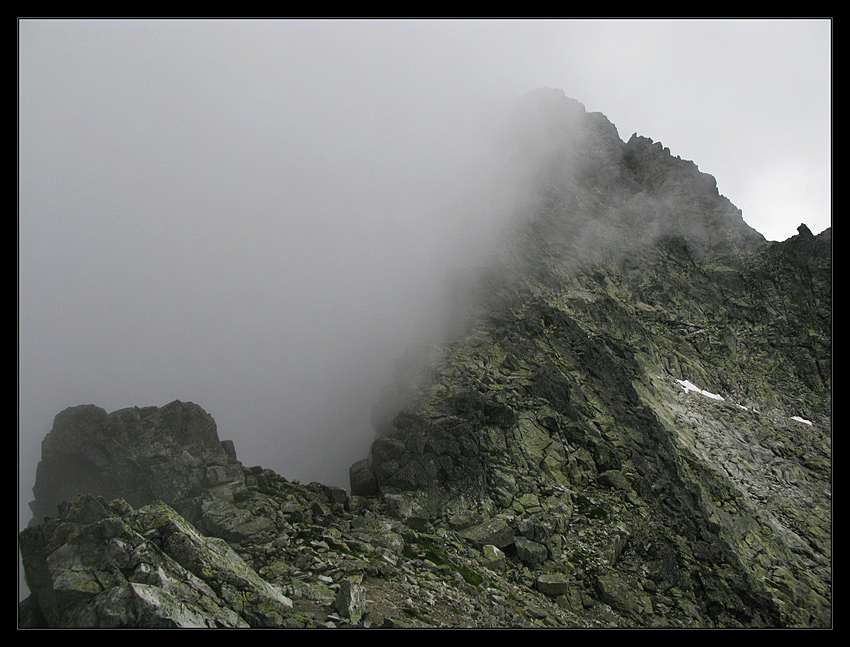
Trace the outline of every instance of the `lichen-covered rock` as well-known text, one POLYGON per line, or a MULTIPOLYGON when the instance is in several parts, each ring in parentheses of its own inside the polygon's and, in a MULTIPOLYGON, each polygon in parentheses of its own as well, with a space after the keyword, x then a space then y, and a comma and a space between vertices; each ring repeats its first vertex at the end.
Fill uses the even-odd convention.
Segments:
POLYGON ((491 545, 501 548, 514 544, 515 540, 514 532, 507 520, 501 517, 497 517, 476 525, 468 527, 460 531, 460 535, 479 546, 491 545))
POLYGON ((536 584, 537 589, 548 596, 555 596, 564 595, 569 592, 571 585, 570 580, 564 574, 558 573, 543 573, 537 577, 536 584))
POLYGON ((32 594, 31 603, 36 605, 46 627, 275 627, 283 625, 292 604, 277 588, 261 579, 223 540, 201 536, 191 525, 165 504, 150 504, 136 511, 121 500, 108 505, 105 500, 86 495, 62 506, 59 516, 50 519, 41 526, 32 526, 21 533, 21 552, 32 594))
POLYGON ((365 607, 365 596, 363 588, 358 582, 351 579, 343 579, 341 582, 335 598, 335 608, 340 614, 354 624, 358 623, 362 618, 365 607))

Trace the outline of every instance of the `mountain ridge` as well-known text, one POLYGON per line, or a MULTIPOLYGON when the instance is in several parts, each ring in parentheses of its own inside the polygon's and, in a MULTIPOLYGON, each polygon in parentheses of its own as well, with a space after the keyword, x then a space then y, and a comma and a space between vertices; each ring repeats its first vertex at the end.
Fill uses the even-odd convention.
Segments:
MULTIPOLYGON (((236 626, 349 626, 831 627, 831 228, 815 237, 804 225, 787 241, 771 243, 745 223, 741 213, 695 163, 673 156, 662 144, 636 134, 624 143, 609 120, 555 89, 530 93, 519 105, 501 153, 517 163, 511 181, 524 188, 509 232, 489 263, 458 284, 448 339, 400 359, 397 378, 374 409, 376 436, 368 456, 352 464, 350 493, 318 484, 302 486, 261 467, 246 468, 216 439, 197 451, 184 433, 209 414, 185 403, 115 412, 76 408, 60 414, 44 446, 33 508, 41 517, 75 494, 104 496, 61 505, 59 518, 36 519, 21 541, 28 578, 41 583, 24 607, 33 624, 134 626, 151 616, 129 611, 114 600, 135 600, 167 626, 236 626), (91 576, 76 587, 57 556, 70 551, 61 538, 94 522, 122 528, 109 544, 148 546, 151 514, 173 518, 144 499, 163 500, 205 536, 223 539, 276 593, 256 584, 239 590, 253 599, 276 598, 275 611, 216 620, 179 594, 188 616, 153 600, 142 584, 176 595, 164 582, 147 575, 157 561, 126 556, 121 575, 106 576, 95 542, 85 554, 91 576), (121 485, 100 488, 56 471, 85 451, 104 456, 98 481, 121 485), (110 582, 108 604, 92 581, 110 582)), ((216 608, 232 608, 228 587, 215 580, 216 608)), ((200 558, 168 555, 182 564, 197 564, 200 558)), ((203 553, 204 541, 183 539, 203 553)))

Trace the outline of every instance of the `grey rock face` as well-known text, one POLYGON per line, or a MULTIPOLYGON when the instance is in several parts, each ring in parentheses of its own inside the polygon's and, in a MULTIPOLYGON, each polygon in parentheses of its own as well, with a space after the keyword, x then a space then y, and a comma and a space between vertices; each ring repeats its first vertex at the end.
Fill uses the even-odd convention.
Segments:
POLYGON ((203 492, 213 492, 227 500, 244 489, 244 476, 232 448, 221 444, 213 417, 195 404, 176 401, 162 407, 127 408, 109 414, 98 406, 86 405, 69 408, 56 416, 53 428, 42 443, 42 454, 33 491, 36 499, 31 503, 34 524, 55 513, 58 505, 81 494, 94 494, 108 499, 122 498, 135 507, 160 499, 171 504, 203 492))

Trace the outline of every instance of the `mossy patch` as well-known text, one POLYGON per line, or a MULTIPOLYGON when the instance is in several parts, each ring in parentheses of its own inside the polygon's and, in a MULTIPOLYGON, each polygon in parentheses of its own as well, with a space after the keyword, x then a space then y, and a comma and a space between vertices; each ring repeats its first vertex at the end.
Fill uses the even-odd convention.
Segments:
POLYGON ((404 541, 403 554, 406 558, 426 560, 438 566, 446 566, 450 571, 460 574, 466 583, 475 586, 480 585, 484 579, 481 575, 463 564, 459 564, 450 558, 443 547, 428 540, 410 535, 404 535, 404 541))

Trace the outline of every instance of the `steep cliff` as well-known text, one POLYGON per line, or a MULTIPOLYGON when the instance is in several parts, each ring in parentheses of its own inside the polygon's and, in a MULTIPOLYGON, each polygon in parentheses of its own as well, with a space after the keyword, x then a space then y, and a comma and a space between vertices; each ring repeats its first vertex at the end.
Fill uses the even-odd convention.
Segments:
POLYGON ((219 443, 213 420, 200 408, 185 403, 107 413, 94 406, 63 411, 44 443, 33 506, 37 524, 22 534, 21 549, 33 595, 22 607, 23 624, 35 626, 338 626, 831 627, 831 230, 815 236, 804 226, 789 240, 773 244, 751 229, 709 175, 647 138, 634 135, 624 143, 609 120, 552 89, 525 96, 502 148, 525 192, 511 230, 488 265, 463 271, 450 341, 414 351, 398 363, 398 378, 375 408, 376 437, 369 455, 351 467, 351 491, 293 483, 267 469, 242 467, 231 445, 219 443), (240 562, 240 594, 204 563, 213 537, 240 562), (200 581, 178 588, 173 561, 200 581), (263 612, 237 602, 250 597, 263 612))

